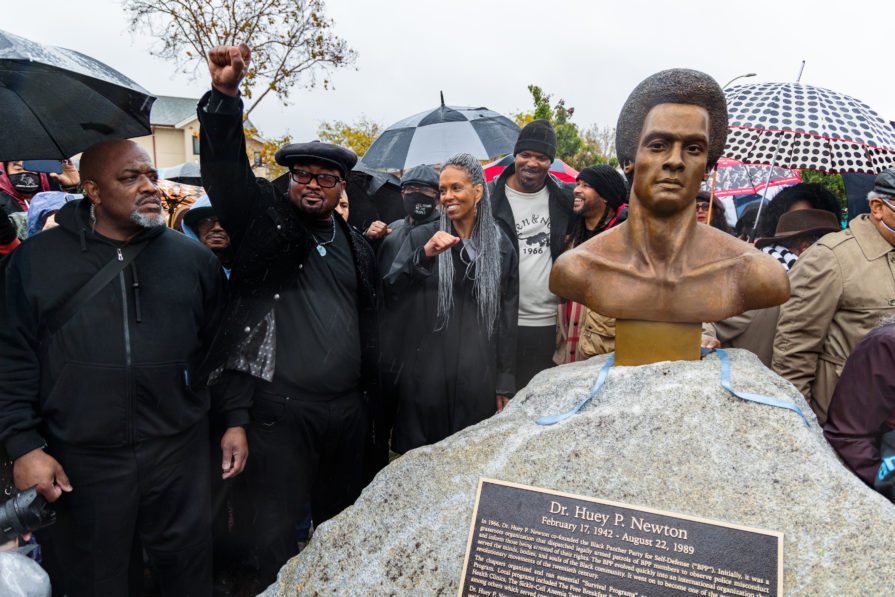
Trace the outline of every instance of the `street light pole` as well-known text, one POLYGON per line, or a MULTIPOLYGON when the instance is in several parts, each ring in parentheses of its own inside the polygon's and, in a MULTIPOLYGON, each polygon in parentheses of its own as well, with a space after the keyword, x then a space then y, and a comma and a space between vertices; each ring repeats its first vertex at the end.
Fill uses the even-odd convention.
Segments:
POLYGON ((735 77, 729 81, 723 86, 722 85, 722 89, 726 89, 729 86, 735 81, 741 78, 753 77, 757 75, 757 73, 748 73, 746 74, 740 75, 736 77, 735 77))

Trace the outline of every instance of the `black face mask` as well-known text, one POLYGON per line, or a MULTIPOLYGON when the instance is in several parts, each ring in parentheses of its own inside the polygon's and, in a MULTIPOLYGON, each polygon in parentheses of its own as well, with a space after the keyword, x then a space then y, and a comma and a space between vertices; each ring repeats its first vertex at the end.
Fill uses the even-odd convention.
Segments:
POLYGON ((37 174, 29 172, 23 172, 21 173, 7 175, 8 176, 13 187, 16 191, 22 194, 34 194, 40 190, 40 176, 37 174))
POLYGON ((406 213, 413 219, 418 221, 428 218, 434 210, 436 199, 422 193, 416 192, 403 194, 403 205, 406 213))

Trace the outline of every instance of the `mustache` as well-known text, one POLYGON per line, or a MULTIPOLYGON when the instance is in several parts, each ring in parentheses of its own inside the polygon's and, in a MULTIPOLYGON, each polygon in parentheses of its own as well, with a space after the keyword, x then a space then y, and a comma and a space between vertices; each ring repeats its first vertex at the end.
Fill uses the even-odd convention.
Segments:
POLYGON ((162 202, 160 195, 156 193, 157 194, 150 194, 146 195, 139 200, 138 199, 137 205, 140 206, 146 203, 151 201, 161 206, 162 202))

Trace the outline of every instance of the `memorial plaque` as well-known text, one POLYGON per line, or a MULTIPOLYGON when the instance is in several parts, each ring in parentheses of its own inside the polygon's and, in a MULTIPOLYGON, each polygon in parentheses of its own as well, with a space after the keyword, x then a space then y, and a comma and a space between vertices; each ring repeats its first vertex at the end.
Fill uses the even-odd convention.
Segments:
POLYGON ((684 595, 753 597, 782 596, 782 533, 575 495, 491 479, 480 479, 464 564, 459 595, 480 597, 541 596, 574 597, 662 597, 684 595))

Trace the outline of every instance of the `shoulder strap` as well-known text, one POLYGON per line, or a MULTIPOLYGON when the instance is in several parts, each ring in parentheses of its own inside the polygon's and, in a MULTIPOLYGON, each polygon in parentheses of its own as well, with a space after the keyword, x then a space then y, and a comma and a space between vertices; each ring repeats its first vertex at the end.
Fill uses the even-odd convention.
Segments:
POLYGON ((81 307, 92 298, 109 283, 135 259, 149 241, 147 239, 132 245, 120 248, 117 253, 117 258, 113 259, 102 268, 82 287, 48 318, 46 329, 47 336, 52 335, 62 328, 81 307))

